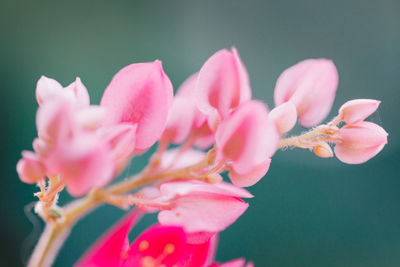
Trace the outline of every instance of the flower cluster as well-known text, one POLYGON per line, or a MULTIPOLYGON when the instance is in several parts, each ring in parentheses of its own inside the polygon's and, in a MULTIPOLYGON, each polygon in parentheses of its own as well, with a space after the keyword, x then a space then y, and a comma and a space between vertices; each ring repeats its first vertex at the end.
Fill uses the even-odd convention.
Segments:
POLYGON ((252 99, 248 73, 236 49, 218 51, 207 60, 197 73, 190 76, 173 95, 173 88, 159 61, 129 65, 118 72, 104 92, 100 105, 90 105, 88 92, 79 78, 65 89, 53 79, 42 77, 37 83, 36 94, 39 107, 36 117, 38 136, 33 143, 34 152, 24 151, 16 167, 20 178, 25 183, 37 183, 42 190, 35 194, 40 200, 36 210, 43 219, 59 226, 62 220, 69 222, 72 218, 63 218, 62 209, 58 214, 61 220, 53 216, 58 194, 65 186, 72 196, 84 196, 124 208, 134 205, 143 212, 158 212, 159 225, 151 227, 129 246, 127 234, 138 216, 136 212, 130 214, 80 260, 77 266, 253 266, 240 259, 224 264, 212 263, 218 234, 238 219, 249 206, 242 199, 254 197, 243 187, 252 186, 265 176, 270 166, 271 159, 277 149, 290 146, 308 149, 323 158, 333 156, 332 144, 337 158, 343 162, 353 164, 365 162, 377 154, 387 142, 387 134, 382 127, 364 120, 377 110, 380 101, 363 99, 349 101, 342 106, 334 119, 326 124, 319 125, 330 112, 338 85, 338 73, 332 61, 325 59, 313 59, 305 60, 285 70, 277 80, 274 96, 276 106, 270 112, 263 102, 252 99), (149 164, 139 175, 110 187, 104 187, 118 176, 133 157, 146 151, 158 141, 159 145, 149 164), (284 138, 297 123, 305 127, 314 127, 302 135, 284 138), (223 181, 222 172, 226 173, 232 183, 223 181), (173 149, 169 148, 171 144, 178 145, 173 149))

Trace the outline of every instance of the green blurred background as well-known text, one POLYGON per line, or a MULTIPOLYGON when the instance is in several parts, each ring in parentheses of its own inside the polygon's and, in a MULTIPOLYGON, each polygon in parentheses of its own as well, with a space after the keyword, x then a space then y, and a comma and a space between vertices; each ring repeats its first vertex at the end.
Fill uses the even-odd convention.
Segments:
MULTIPOLYGON (((31 142, 36 135, 35 124, 36 105, 34 95, 36 82, 42 74, 56 79, 66 86, 78 75, 91 93, 93 103, 99 103, 102 92, 114 74, 122 67, 131 63, 160 59, 175 88, 189 75, 198 70, 207 58, 221 48, 237 47, 250 75, 254 96, 273 106, 273 90, 276 79, 284 69, 305 58, 324 57, 333 59, 339 71, 340 83, 331 117, 344 101, 356 98, 372 98, 382 100, 382 105, 372 121, 383 126, 389 134, 389 143, 378 156, 362 165, 346 165, 335 159, 320 159, 308 152, 298 150, 278 151, 268 174, 260 183, 248 189, 256 196, 244 216, 221 235, 217 259, 221 261, 242 257, 253 260, 257 266, 400 266, 400 127, 399 123, 400 85, 400 4, 399 0, 359 1, 277 1, 183 1, 162 0, 158 1, 19 1, 1 0, 0 7, 0 90, 2 123, 0 217, 0 266, 20 266, 39 234, 41 224, 29 222, 29 203, 35 200, 31 194, 37 190, 34 186, 22 184, 16 175, 15 165, 23 149, 31 149, 31 142)), ((111 225, 122 213, 114 207, 104 207, 79 222, 61 252, 54 266, 71 266, 96 237, 111 225)), ((128 172, 139 170, 144 163, 145 156, 132 163, 128 172)), ((140 224, 142 228, 155 219, 150 215, 140 224)), ((62 194, 62 203, 69 199, 68 194, 62 194)))

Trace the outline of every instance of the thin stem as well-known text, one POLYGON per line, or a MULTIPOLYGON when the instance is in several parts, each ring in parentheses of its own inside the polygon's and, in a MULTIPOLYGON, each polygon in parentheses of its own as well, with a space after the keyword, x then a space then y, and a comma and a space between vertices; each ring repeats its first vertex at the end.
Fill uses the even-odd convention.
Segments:
POLYGON ((326 139, 325 137, 329 137, 332 136, 337 133, 338 129, 336 126, 332 125, 320 125, 310 131, 298 136, 282 139, 279 141, 278 148, 288 147, 289 146, 293 146, 301 148, 309 148, 310 144, 310 141, 315 141, 316 138, 322 137, 326 139))

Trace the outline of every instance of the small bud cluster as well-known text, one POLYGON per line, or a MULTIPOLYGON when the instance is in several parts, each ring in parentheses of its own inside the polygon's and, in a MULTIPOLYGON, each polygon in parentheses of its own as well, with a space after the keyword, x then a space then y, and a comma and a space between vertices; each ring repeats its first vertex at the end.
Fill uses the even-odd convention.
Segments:
MULTIPOLYGON (((248 73, 236 49, 218 51, 207 60, 198 72, 190 76, 173 95, 173 88, 159 61, 129 65, 118 72, 104 92, 100 105, 90 105, 88 92, 79 79, 65 88, 53 79, 42 77, 37 83, 36 94, 39 107, 36 117, 38 136, 33 143, 34 152, 24 151, 17 165, 18 174, 23 182, 40 184, 41 190, 37 195, 42 206, 54 207, 58 194, 65 187, 72 196, 83 196, 96 192, 103 201, 124 208, 134 205, 142 212, 158 212, 159 225, 153 226, 140 235, 131 245, 127 246, 127 235, 139 215, 138 211, 132 212, 105 236, 78 262, 77 266, 226 266, 253 266, 240 259, 223 264, 213 263, 218 234, 238 219, 249 206, 242 199, 254 197, 243 187, 252 186, 265 176, 270 166, 271 159, 278 148, 294 146, 311 150, 319 157, 326 158, 334 156, 330 144, 335 144, 334 151, 338 159, 346 163, 353 164, 365 162, 377 154, 387 142, 387 133, 378 125, 364 120, 379 108, 378 100, 360 99, 347 102, 340 108, 339 113, 330 123, 319 125, 331 110, 338 84, 338 73, 332 61, 325 59, 311 59, 303 61, 285 70, 277 80, 274 96, 276 107, 270 111, 263 102, 252 99, 248 73), (135 156, 147 150, 158 141, 159 146, 148 165, 139 176, 109 189, 105 188, 135 156), (298 121, 303 127, 315 127, 300 136, 285 138, 298 121), (223 181, 221 173, 227 173, 231 183, 223 181), (169 150, 171 144, 179 146, 169 150)), ((39 214, 47 221, 50 210, 42 210, 39 214)))

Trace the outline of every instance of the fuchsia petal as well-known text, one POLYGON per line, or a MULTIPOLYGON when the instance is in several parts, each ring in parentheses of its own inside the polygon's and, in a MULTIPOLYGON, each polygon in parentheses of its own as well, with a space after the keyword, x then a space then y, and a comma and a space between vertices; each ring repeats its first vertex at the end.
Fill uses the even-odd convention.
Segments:
POLYGON ((250 99, 251 94, 246 71, 235 49, 233 49, 233 52, 224 49, 217 52, 206 61, 199 72, 196 89, 197 100, 196 98, 198 108, 203 112, 207 114, 212 114, 216 109, 222 118, 225 118, 229 113, 232 108, 236 108, 243 101, 250 99))
POLYGON ((189 135, 193 125, 196 111, 196 106, 192 102, 187 100, 187 99, 182 97, 176 96, 173 101, 172 107, 169 112, 166 128, 163 135, 170 139, 174 144, 182 143, 189 135))
POLYGON ((174 207, 170 210, 163 210, 158 215, 159 222, 164 225, 176 225, 184 227, 186 232, 218 232, 225 229, 240 217, 248 207, 248 204, 242 201, 241 199, 222 195, 201 193, 200 195, 192 194, 177 198, 174 202, 174 207))
POLYGON ((21 180, 22 181, 26 183, 35 183, 45 178, 45 167, 40 158, 35 153, 28 151, 23 151, 22 154, 22 159, 19 160, 17 164, 17 171, 19 176, 21 180))
POLYGON ((299 119, 301 125, 308 127, 318 124, 327 116, 333 103, 338 83, 338 74, 335 65, 331 60, 323 59, 309 59, 300 62, 284 71, 280 76, 277 81, 275 89, 274 96, 276 106, 289 101, 293 102, 296 106, 299 119))
POLYGON ((160 186, 160 190, 163 195, 173 196, 177 195, 182 196, 191 194, 206 193, 222 195, 234 197, 247 198, 251 198, 254 196, 244 189, 225 182, 215 183, 217 184, 211 184, 199 181, 192 180, 194 181, 181 181, 171 182, 165 183, 160 186))
POLYGON ((36 98, 40 106, 46 99, 55 95, 59 94, 62 89, 62 86, 56 80, 43 76, 38 80, 36 90, 36 98))
POLYGON ((378 107, 380 103, 380 101, 371 99, 356 99, 354 100, 348 101, 342 105, 340 109, 339 110, 339 116, 341 116, 342 120, 348 124, 353 124, 362 121, 368 117, 377 110, 378 107))
POLYGON ((46 166, 50 174, 61 174, 61 178, 68 183, 67 191, 73 196, 81 196, 88 192, 91 188, 103 186, 111 180, 114 169, 114 164, 112 160, 109 145, 96 138, 91 135, 87 135, 86 137, 82 136, 71 140, 67 140, 59 144, 46 158, 46 166))
POLYGON ((111 267, 109 266, 117 267, 121 266, 127 255, 129 247, 128 238, 128 234, 133 225, 139 220, 141 216, 139 212, 134 211, 130 213, 122 219, 97 241, 83 256, 75 265, 75 267, 111 267))
POLYGON ((126 67, 119 71, 114 77, 104 93, 101 102, 101 106, 107 108, 109 113, 106 124, 114 124, 122 122, 127 122, 138 125, 136 140, 136 150, 146 150, 158 140, 164 130, 167 121, 168 111, 172 101, 173 93, 172 85, 168 77, 164 72, 160 61, 156 60, 155 62, 133 64, 126 67))
POLYGON ((253 185, 259 181, 260 179, 264 177, 268 170, 271 162, 271 159, 267 159, 267 160, 256 166, 249 172, 247 173, 241 173, 243 174, 238 173, 233 169, 229 171, 229 177, 234 185, 242 187, 248 187, 253 185))
POLYGON ((297 114, 296 107, 292 102, 286 102, 276 107, 270 111, 269 116, 275 123, 280 134, 282 135, 288 132, 295 126, 297 118, 297 114))
POLYGON ((128 257, 123 266, 127 267, 152 266, 179 267, 199 267, 204 265, 207 260, 210 248, 210 242, 206 242, 202 244, 187 244, 187 236, 181 227, 173 226, 165 226, 155 225, 148 229, 137 238, 131 246, 128 257))
POLYGON ((344 126, 339 130, 338 137, 341 141, 337 143, 334 149, 337 158, 343 162, 350 164, 360 164, 370 159, 380 152, 387 143, 387 132, 383 128, 376 124, 369 122, 363 121, 358 123, 344 126))
POLYGON ((265 105, 261 102, 252 100, 244 103, 228 118, 220 123, 216 134, 217 158, 225 158, 233 162, 230 162, 237 173, 250 173, 255 167, 264 162, 272 156, 276 150, 279 138, 279 134, 273 121, 268 117, 268 113, 265 105))
POLYGON ((81 81, 79 77, 77 77, 75 82, 71 83, 70 85, 65 88, 65 90, 70 91, 72 92, 74 96, 79 107, 88 107, 90 104, 90 98, 88 92, 86 88, 81 81))

